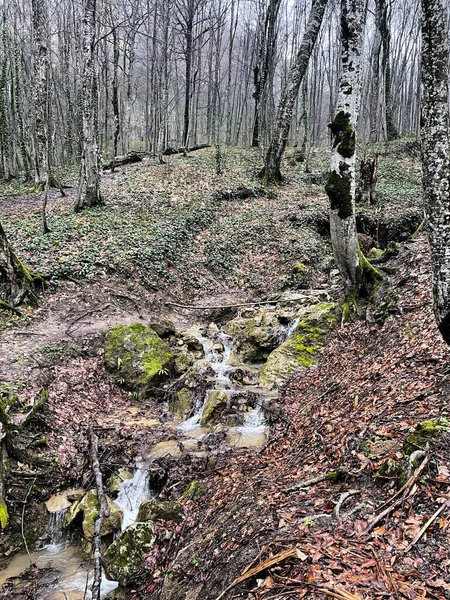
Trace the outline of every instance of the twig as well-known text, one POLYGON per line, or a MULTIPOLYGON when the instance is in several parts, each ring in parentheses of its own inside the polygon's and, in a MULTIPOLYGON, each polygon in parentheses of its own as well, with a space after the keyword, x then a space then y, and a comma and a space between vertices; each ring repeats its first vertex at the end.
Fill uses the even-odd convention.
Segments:
POLYGON ((450 500, 448 500, 441 505, 441 506, 430 518, 421 529, 410 544, 409 544, 405 550, 405 553, 409 552, 410 549, 418 542, 429 527, 446 508, 450 508, 450 500))
POLYGON ((289 558, 296 558, 302 561, 304 561, 309 557, 297 548, 291 548, 279 553, 272 557, 267 559, 258 565, 250 569, 247 568, 242 575, 234 580, 215 600, 220 600, 230 590, 240 583, 250 578, 267 569, 280 563, 289 558))
POLYGON ((302 296, 289 298, 284 299, 280 298, 274 300, 260 301, 249 302, 230 305, 202 306, 196 306, 180 304, 172 302, 165 302, 165 306, 174 306, 174 307, 192 310, 207 310, 226 309, 237 308, 247 306, 253 306, 271 304, 278 304, 301 300, 311 298, 307 294, 302 296))
POLYGON ((361 490, 349 490, 349 491, 342 493, 337 503, 336 504, 332 514, 332 519, 338 522, 340 521, 340 510, 345 502, 350 497, 361 493, 361 490))
POLYGON ((426 456, 426 452, 422 450, 416 450, 410 455, 408 463, 407 474, 407 478, 410 478, 414 467, 414 463, 419 460, 425 457, 426 456))
POLYGON ((83 319, 87 316, 89 316, 97 312, 101 312, 106 309, 110 307, 110 304, 107 304, 102 307, 91 310, 84 313, 73 321, 66 330, 66 333, 68 333, 76 323, 83 319))
MULTIPOLYGON (((429 460, 428 454, 416 471, 408 480, 389 502, 389 504, 385 510, 373 519, 364 532, 364 534, 368 534, 375 526, 379 522, 388 515, 408 497, 410 489, 415 482, 417 480, 427 464, 429 460)), ((381 506, 386 506, 386 502, 385 504, 381 506)))
POLYGON ((24 532, 24 520, 26 505, 33 486, 36 480, 35 478, 34 480, 29 487, 23 505, 21 519, 21 533, 24 544, 24 546, 30 562, 30 566, 32 564, 32 560, 24 532))

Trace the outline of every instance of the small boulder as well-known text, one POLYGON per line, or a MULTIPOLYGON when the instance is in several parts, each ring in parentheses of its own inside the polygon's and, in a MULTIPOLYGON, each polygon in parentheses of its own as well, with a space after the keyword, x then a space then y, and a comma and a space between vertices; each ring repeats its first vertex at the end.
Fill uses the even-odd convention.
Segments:
POLYGON ((156 538, 153 524, 150 522, 136 522, 125 529, 108 548, 103 555, 102 561, 105 571, 106 577, 110 580, 116 581, 122 586, 126 586, 135 581, 140 574, 142 559, 144 555, 150 552, 154 545, 156 538))
POLYGON ((168 346, 157 334, 154 330, 141 323, 137 323, 127 326, 116 325, 106 332, 105 339, 105 360, 106 366, 115 381, 130 390, 138 392, 140 397, 145 397, 152 387, 157 386, 170 375, 173 369, 175 356, 168 346))
POLYGON ((293 334, 282 344, 270 354, 265 365, 261 368, 259 383, 260 387, 271 389, 277 388, 300 367, 309 367, 315 364, 326 342, 331 329, 335 322, 335 305, 331 303, 321 303, 312 307, 305 309, 293 334))
POLYGON ((182 520, 184 512, 178 501, 166 501, 162 502, 160 501, 152 500, 141 503, 136 520, 139 522, 156 521, 156 520, 180 522, 182 520))
POLYGON ((174 401, 172 406, 172 410, 173 414, 181 418, 186 418, 191 411, 193 404, 195 400, 195 393, 190 389, 185 387, 177 392, 176 397, 174 401))
POLYGON ((266 359, 272 350, 277 347, 279 341, 280 329, 280 323, 275 314, 261 309, 254 312, 253 316, 236 318, 230 321, 226 325, 225 330, 228 335, 234 338, 238 354, 244 363, 260 362, 266 359))
POLYGON ((157 333, 156 334, 162 338, 171 337, 169 336, 175 335, 176 329, 174 324, 170 320, 163 318, 158 317, 154 317, 149 320, 148 326, 157 333))
MULTIPOLYGON (((83 514, 82 526, 84 537, 91 540, 94 536, 94 532, 95 520, 100 509, 100 503, 98 499, 96 490, 89 490, 81 501, 74 503, 69 509, 65 516, 64 523, 65 527, 69 526, 81 511, 83 514)), ((120 529, 123 517, 122 509, 108 497, 107 498, 109 513, 109 517, 103 519, 101 532, 101 536, 105 536, 119 529, 120 529)))
POLYGON ((72 503, 68 499, 67 492, 62 492, 64 493, 60 493, 52 495, 45 503, 46 508, 49 513, 56 513, 69 508, 72 503))
POLYGON ((226 409, 228 401, 228 395, 223 391, 212 391, 209 395, 204 407, 201 419, 201 426, 206 426, 214 424, 219 418, 223 411, 226 409))
POLYGON ((107 489, 113 494, 117 494, 119 491, 124 481, 129 480, 133 478, 133 473, 126 469, 122 468, 116 473, 112 474, 109 478, 107 482, 107 489))

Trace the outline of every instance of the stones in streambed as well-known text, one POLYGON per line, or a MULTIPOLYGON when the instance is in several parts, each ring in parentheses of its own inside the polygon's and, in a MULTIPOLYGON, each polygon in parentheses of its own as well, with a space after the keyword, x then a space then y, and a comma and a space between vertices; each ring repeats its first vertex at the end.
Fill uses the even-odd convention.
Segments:
MULTIPOLYGON (((82 514, 82 526, 83 534, 86 539, 92 539, 94 535, 94 530, 95 520, 100 508, 100 504, 96 490, 89 490, 82 500, 74 503, 67 512, 64 519, 64 527, 71 525, 81 512, 82 514)), ((107 500, 109 512, 109 517, 103 519, 101 533, 102 537, 120 529, 123 517, 122 509, 107 496, 107 500)))
POLYGON ((226 392, 222 391, 212 391, 209 395, 205 404, 200 422, 201 426, 208 426, 213 424, 217 422, 223 411, 226 409, 228 401, 228 396, 226 392))
POLYGON ((246 311, 242 317, 238 317, 228 322, 225 326, 225 333, 234 339, 239 356, 244 363, 249 363, 260 362, 266 359, 272 350, 277 347, 279 341, 280 329, 281 323, 273 312, 267 312, 263 308, 256 310, 246 311))
POLYGON ((136 521, 140 522, 155 521, 159 520, 164 521, 172 521, 179 522, 183 519, 184 512, 182 507, 178 501, 163 501, 152 500, 144 502, 140 505, 136 521))
POLYGON ((213 385, 214 381, 214 372, 209 362, 203 359, 197 361, 184 373, 181 376, 175 384, 175 388, 170 402, 170 406, 173 414, 182 419, 186 418, 191 414, 197 403, 202 401, 207 389, 213 385))
POLYGON ((155 543, 156 539, 154 524, 151 522, 136 522, 125 529, 108 548, 103 555, 102 560, 103 565, 107 578, 111 580, 116 581, 122 586, 126 586, 134 582, 140 573, 142 560, 143 556, 151 551, 155 543))
POLYGON ((47 510, 50 514, 56 513, 69 508, 73 504, 69 500, 67 496, 67 492, 58 493, 53 495, 45 502, 45 506, 47 510))
POLYGON ((115 497, 119 492, 122 485, 124 481, 131 480, 133 477, 133 473, 127 469, 121 467, 118 472, 112 474, 109 478, 107 482, 107 488, 115 497))
POLYGON ((326 343, 329 334, 336 321, 335 308, 334 303, 321 303, 304 310, 292 335, 269 355, 267 360, 260 373, 259 382, 260 387, 271 389, 280 387, 285 380, 300 367, 310 367, 315 363, 326 343))
POLYGON ((154 330, 141 323, 135 323, 131 325, 117 325, 108 330, 105 335, 104 355, 106 367, 115 381, 128 389, 137 393, 141 397, 145 397, 151 388, 159 385, 172 374, 175 360, 175 355, 166 342, 162 340, 154 330))

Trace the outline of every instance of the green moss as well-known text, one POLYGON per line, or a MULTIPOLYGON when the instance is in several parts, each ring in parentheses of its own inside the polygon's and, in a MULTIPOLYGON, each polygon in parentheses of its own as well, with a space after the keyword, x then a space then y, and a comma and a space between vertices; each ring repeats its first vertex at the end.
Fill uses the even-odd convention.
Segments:
POLYGON ((337 148, 338 152, 345 158, 350 158, 355 154, 356 144, 356 131, 350 121, 351 117, 350 113, 342 111, 340 111, 329 125, 331 131, 333 136, 333 148, 337 148))
POLYGON ((293 267, 293 272, 297 274, 307 274, 308 272, 308 267, 303 263, 295 263, 293 267))
POLYGON ((404 471, 403 466, 397 461, 391 458, 386 459, 376 473, 376 477, 384 479, 389 479, 400 478, 404 471))
POLYGON ((175 400, 172 407, 173 414, 182 418, 186 416, 189 412, 194 399, 194 393, 189 388, 183 388, 177 392, 175 400))
POLYGON ((450 431, 450 422, 446 419, 441 417, 436 419, 435 419, 418 424, 414 432, 408 436, 403 447, 405 455, 409 456, 411 454, 415 451, 425 449, 427 445, 432 446, 436 443, 437 439, 445 432, 450 431))
POLYGON ((325 479, 334 483, 336 483, 340 481, 345 477, 346 473, 344 471, 338 470, 334 470, 336 471, 332 471, 327 474, 325 479))
POLYGON ((7 525, 9 520, 9 516, 7 506, 5 502, 0 500, 0 527, 1 529, 5 529, 7 525))
POLYGON ((131 325, 123 326, 119 325, 112 328, 106 333, 105 350, 105 362, 114 379, 128 389, 138 391, 141 395, 145 395, 149 388, 158 384, 169 375, 174 363, 174 355, 164 341, 157 335, 155 331, 141 323, 136 323, 131 325))
POLYGON ((155 521, 155 520, 180 522, 183 517, 183 509, 178 501, 169 501, 161 502, 153 500, 141 503, 136 520, 139 522, 155 521))
POLYGON ((188 500, 192 500, 196 501, 200 499, 204 495, 205 491, 203 486, 197 481, 192 481, 184 492, 179 499, 183 500, 187 499, 188 500))
POLYGON ((340 219, 346 219, 353 215, 353 205, 351 189, 351 177, 350 177, 348 165, 341 163, 339 167, 339 174, 334 170, 330 172, 327 182, 325 186, 325 190, 330 200, 330 204, 331 210, 337 210, 340 219))
POLYGON ((220 416, 227 406, 228 402, 228 397, 225 391, 212 391, 209 395, 204 407, 201 419, 200 426, 206 426, 210 425, 214 423, 218 420, 220 416))

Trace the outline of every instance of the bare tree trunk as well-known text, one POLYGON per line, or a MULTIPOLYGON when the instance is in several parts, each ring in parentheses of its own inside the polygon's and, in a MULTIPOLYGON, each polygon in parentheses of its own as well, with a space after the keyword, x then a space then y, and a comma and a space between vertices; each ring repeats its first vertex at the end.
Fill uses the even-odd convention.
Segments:
POLYGON ((378 0, 380 6, 379 21, 379 29, 381 34, 383 50, 382 69, 384 76, 384 99, 385 107, 386 129, 387 139, 390 141, 398 138, 399 136, 397 129, 394 122, 393 112, 391 71, 390 56, 391 37, 390 30, 390 5, 387 0, 378 0))
POLYGON ((287 141, 291 124, 293 111, 297 99, 300 86, 308 68, 309 60, 319 32, 328 0, 315 0, 309 18, 307 28, 293 65, 290 70, 287 82, 282 94, 277 114, 275 131, 265 159, 265 164, 261 174, 266 182, 282 181, 280 168, 283 155, 287 141))
POLYGON ((445 341, 450 344, 450 196, 449 173, 450 168, 449 153, 448 65, 449 49, 447 26, 447 10, 444 0, 422 0, 422 146, 423 186, 428 224, 428 234, 432 264, 434 310, 438 326, 445 341))
POLYGON ((363 271, 367 263, 359 249, 357 237, 355 214, 355 172, 356 150, 356 127, 360 105, 361 83, 361 55, 364 30, 364 0, 341 0, 341 69, 337 109, 337 114, 329 126, 332 134, 332 146, 331 171, 326 186, 326 191, 330 199, 330 228, 333 253, 347 292, 357 294, 362 283, 363 271))
POLYGON ((83 128, 83 148, 82 165, 75 211, 79 211, 85 207, 92 207, 103 204, 100 192, 100 174, 98 150, 97 80, 95 61, 95 37, 96 15, 96 0, 84 0, 83 33, 83 128))

